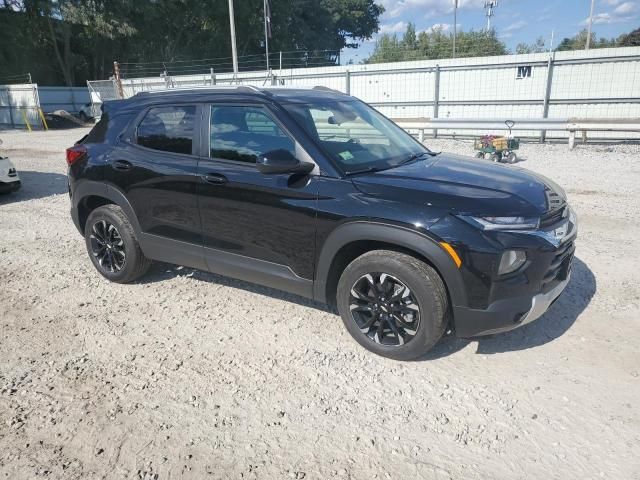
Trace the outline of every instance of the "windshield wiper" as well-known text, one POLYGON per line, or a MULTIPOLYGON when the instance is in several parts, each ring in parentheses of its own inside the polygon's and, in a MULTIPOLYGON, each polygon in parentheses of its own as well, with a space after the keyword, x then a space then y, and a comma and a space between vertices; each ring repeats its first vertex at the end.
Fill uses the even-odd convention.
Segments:
POLYGON ((414 161, 425 155, 436 156, 442 152, 423 151, 425 152, 418 152, 413 154, 409 157, 396 164, 388 166, 382 167, 375 167, 373 166, 355 170, 347 171, 344 173, 347 175, 352 175, 357 174, 379 172, 379 171, 388 170, 414 161))
POLYGON ((433 157, 438 155, 442 152, 422 151, 424 152, 418 152, 411 155, 407 158, 403 160, 395 165, 396 166, 404 165, 412 162, 422 157, 423 156, 428 155, 433 157))
POLYGON ((367 167, 365 168, 353 170, 345 171, 345 175, 352 175, 366 173, 371 173, 380 171, 388 169, 390 167, 367 167))

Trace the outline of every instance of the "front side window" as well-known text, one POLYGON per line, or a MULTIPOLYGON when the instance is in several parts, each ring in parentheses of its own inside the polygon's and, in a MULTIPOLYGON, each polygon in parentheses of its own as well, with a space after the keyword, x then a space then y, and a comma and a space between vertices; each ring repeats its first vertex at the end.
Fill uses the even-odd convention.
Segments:
POLYGON ((274 150, 285 149, 295 155, 295 145, 293 140, 287 136, 272 118, 267 111, 260 107, 242 106, 212 106, 211 111, 210 148, 210 157, 214 158, 237 161, 248 163, 256 163, 258 156, 274 150))
POLYGON ((161 151, 185 154, 192 154, 196 106, 170 106, 151 108, 140 123, 137 130, 137 143, 142 146, 161 151))
POLYGON ((327 101, 319 100, 315 103, 293 104, 282 105, 334 160, 346 174, 367 169, 379 169, 392 168, 414 155, 429 151, 403 130, 370 107, 360 101, 327 101))

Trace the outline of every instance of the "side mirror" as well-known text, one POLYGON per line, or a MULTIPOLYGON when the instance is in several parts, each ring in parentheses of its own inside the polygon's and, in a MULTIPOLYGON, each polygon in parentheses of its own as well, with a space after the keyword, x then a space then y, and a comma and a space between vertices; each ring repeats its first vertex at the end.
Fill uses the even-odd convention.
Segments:
POLYGON ((257 167, 260 172, 266 174, 287 174, 302 173, 306 174, 311 172, 315 166, 313 163, 303 162, 299 161, 290 151, 283 149, 276 149, 260 155, 257 159, 257 167))

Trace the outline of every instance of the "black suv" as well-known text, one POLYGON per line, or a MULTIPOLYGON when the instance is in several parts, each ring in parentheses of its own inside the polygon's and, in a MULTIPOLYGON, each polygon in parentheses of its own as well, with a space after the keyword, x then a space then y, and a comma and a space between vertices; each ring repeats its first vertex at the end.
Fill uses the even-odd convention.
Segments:
POLYGON ((241 86, 142 93, 130 99, 105 103, 101 119, 87 137, 66 151, 72 219, 85 238, 88 254, 98 271, 112 282, 131 282, 144 274, 152 260, 180 264, 262 284, 337 306, 348 331, 362 346, 378 354, 397 359, 413 359, 433 347, 448 327, 464 337, 503 332, 540 317, 568 284, 577 226, 563 190, 550 180, 516 167, 430 151, 391 121, 358 99, 327 89, 258 88, 241 86))

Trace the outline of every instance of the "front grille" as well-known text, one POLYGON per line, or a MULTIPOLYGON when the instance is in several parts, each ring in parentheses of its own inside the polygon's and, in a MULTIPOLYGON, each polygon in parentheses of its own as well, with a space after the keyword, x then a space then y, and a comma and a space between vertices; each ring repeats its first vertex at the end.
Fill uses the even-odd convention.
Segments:
POLYGON ((566 206, 555 210, 552 210, 543 215, 540 222, 540 227, 544 229, 553 226, 564 218, 567 207, 566 206))
POLYGON ((570 271, 573 255, 575 251, 575 244, 571 241, 559 247, 553 260, 548 270, 543 279, 542 285, 543 289, 550 284, 557 281, 562 281, 566 279, 570 271))

